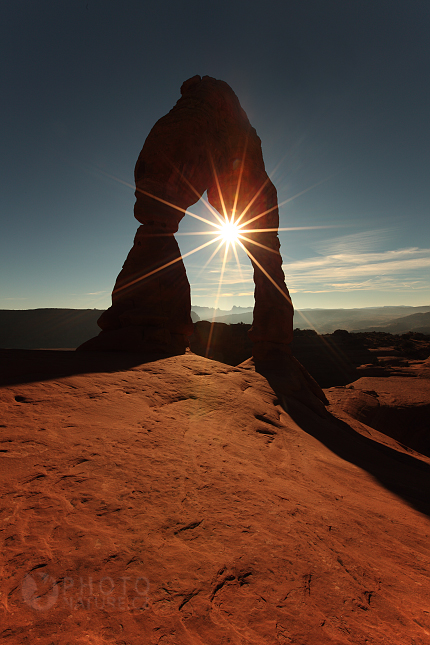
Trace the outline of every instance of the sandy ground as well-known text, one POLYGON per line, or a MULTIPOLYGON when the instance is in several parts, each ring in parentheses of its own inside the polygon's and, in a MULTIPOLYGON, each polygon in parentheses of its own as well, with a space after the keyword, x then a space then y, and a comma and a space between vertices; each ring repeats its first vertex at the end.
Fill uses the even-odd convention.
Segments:
POLYGON ((291 644, 418 645, 430 643, 430 459, 360 421, 362 407, 345 403, 352 393, 375 391, 375 384, 325 391, 332 402, 325 420, 291 399, 280 400, 263 377, 251 371, 214 362, 192 354, 152 361, 133 355, 3 350, 0 397, 1 572, 1 642, 46 645, 87 644, 158 645, 291 644))

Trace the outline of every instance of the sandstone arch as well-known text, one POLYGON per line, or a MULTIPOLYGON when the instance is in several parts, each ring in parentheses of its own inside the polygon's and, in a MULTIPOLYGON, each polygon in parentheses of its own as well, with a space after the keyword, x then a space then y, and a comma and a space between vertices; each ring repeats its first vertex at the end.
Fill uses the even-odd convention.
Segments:
POLYGON ((276 190, 265 170, 260 140, 231 88, 225 82, 206 76, 194 76, 182 85, 180 98, 172 110, 155 124, 146 140, 135 167, 136 199, 134 214, 141 225, 137 231, 133 246, 116 281, 112 295, 112 305, 100 318, 98 323, 102 330, 98 337, 86 343, 83 349, 114 349, 183 351, 192 332, 190 289, 178 245, 174 236, 185 210, 196 202, 207 189, 209 203, 222 214, 222 198, 228 213, 233 208, 239 184, 236 212, 246 211, 243 221, 252 221, 252 229, 261 229, 247 235, 255 243, 246 242, 254 269, 255 295, 254 320, 250 331, 255 357, 266 358, 287 351, 292 338, 293 308, 284 278, 277 230, 279 222, 276 190))

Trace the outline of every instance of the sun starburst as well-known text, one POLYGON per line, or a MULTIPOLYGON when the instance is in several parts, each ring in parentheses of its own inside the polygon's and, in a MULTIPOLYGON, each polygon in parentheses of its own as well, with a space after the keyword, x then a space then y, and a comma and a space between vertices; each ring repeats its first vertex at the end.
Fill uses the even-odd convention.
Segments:
MULTIPOLYGON (((230 247, 242 277, 242 267, 237 250, 243 251, 246 255, 265 275, 282 296, 289 300, 289 297, 257 259, 250 249, 255 247, 255 253, 260 248, 270 252, 278 252, 262 243, 261 233, 278 233, 278 231, 289 231, 333 228, 329 225, 271 228, 259 228, 258 224, 272 211, 312 189, 329 178, 321 181, 263 212, 251 216, 251 208, 270 179, 268 178, 259 186, 247 204, 240 211, 236 212, 239 196, 246 151, 246 145, 230 214, 227 210, 226 204, 214 164, 212 166, 222 212, 218 213, 212 205, 205 198, 201 197, 202 201, 213 220, 196 214, 138 188, 136 192, 141 192, 159 202, 169 206, 187 215, 208 225, 208 229, 204 231, 181 233, 175 235, 209 235, 211 239, 178 257, 122 286, 118 290, 128 288, 133 284, 141 281, 197 252, 214 244, 216 247, 203 267, 202 272, 220 251, 224 247, 214 311, 217 309, 226 270, 230 247), (253 239, 255 233, 260 240, 253 239)), ((199 193, 182 174, 179 170, 175 169, 198 197, 199 193)), ((213 329, 212 323, 208 339, 206 355, 209 355, 213 329)), ((134 189, 132 185, 113 176, 103 173, 113 179, 134 189)), ((156 235, 166 235, 161 232, 156 235)))
POLYGON ((219 229, 222 241, 228 245, 234 246, 240 236, 241 227, 232 219, 226 219, 224 223, 218 227, 219 229))

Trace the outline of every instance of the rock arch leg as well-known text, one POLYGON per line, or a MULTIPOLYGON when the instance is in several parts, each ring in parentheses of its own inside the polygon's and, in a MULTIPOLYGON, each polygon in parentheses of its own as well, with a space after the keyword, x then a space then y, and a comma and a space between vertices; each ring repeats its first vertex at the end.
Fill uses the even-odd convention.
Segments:
MULTIPOLYGON (((277 204, 276 190, 262 167, 265 174, 261 173, 255 181, 248 180, 237 202, 237 214, 245 212, 242 222, 250 222, 245 228, 243 243, 251 261, 254 270, 255 298, 253 324, 249 333, 253 344, 253 355, 261 359, 268 358, 281 352, 289 352, 288 348, 293 336, 293 317, 294 311, 283 273, 278 232, 279 218, 277 204), (247 227, 253 232, 246 232, 247 227), (260 193, 255 197, 261 188, 260 193)), ((224 190, 225 200, 231 210, 234 198, 228 190, 224 190)), ((210 199, 215 206, 218 200, 209 192, 210 199)), ((246 175, 246 158, 243 171, 246 175)))

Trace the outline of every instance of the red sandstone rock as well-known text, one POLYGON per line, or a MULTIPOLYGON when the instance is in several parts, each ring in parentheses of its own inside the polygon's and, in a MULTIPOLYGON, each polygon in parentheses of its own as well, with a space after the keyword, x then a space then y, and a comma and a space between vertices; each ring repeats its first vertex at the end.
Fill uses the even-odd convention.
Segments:
POLYGON ((326 391, 330 404, 342 410, 351 417, 391 437, 406 446, 430 457, 430 379, 425 377, 425 362, 421 362, 421 370, 416 372, 416 377, 403 377, 399 376, 381 377, 363 377, 345 387, 336 387, 326 391))
POLYGON ((135 170, 136 190, 135 216, 142 225, 138 230, 133 247, 118 277, 112 296, 112 305, 100 318, 99 324, 104 331, 101 337, 84 344, 80 349, 107 349, 111 339, 111 349, 121 349, 130 344, 129 321, 140 328, 137 349, 150 344, 153 330, 148 333, 147 327, 160 327, 165 337, 172 335, 176 338, 174 345, 185 347, 187 337, 192 334, 189 287, 179 250, 173 236, 187 208, 196 202, 207 189, 209 201, 222 216, 248 222, 250 231, 243 242, 249 253, 254 268, 255 294, 254 320, 250 335, 254 344, 254 357, 263 359, 272 352, 282 353, 291 341, 293 309, 282 271, 277 232, 279 220, 276 191, 265 170, 260 141, 233 91, 226 83, 207 76, 195 76, 184 83, 181 89, 182 96, 172 110, 155 124, 148 136, 137 161, 135 170))
MULTIPOLYGON (((425 645, 430 643, 429 459, 409 451, 389 437, 349 417, 323 419, 288 396, 282 402, 262 375, 188 354, 144 363, 135 354, 2 350, 1 359, 0 516, 2 520, 0 599, 0 640, 9 645, 121 644, 134 645, 285 645, 293 643, 304 645, 425 645)), ((333 404, 332 411, 342 417, 342 410, 333 404)))

